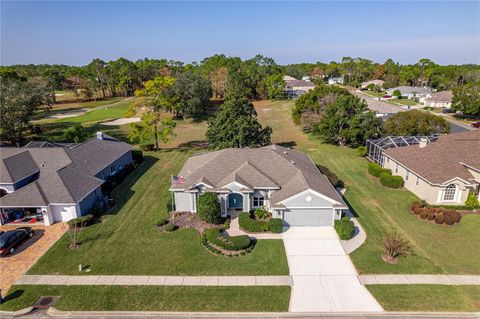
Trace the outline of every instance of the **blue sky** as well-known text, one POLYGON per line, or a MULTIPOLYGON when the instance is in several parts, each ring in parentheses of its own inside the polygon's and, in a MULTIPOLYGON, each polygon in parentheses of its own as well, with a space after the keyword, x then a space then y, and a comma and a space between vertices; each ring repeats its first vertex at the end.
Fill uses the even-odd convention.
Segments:
POLYGON ((258 53, 272 57, 280 64, 338 60, 343 56, 365 57, 381 63, 389 57, 402 63, 415 63, 419 58, 427 57, 441 64, 480 63, 480 2, 417 1, 413 2, 374 1, 366 2, 272 2, 110 2, 46 2, 1 1, 1 64, 50 63, 82 65, 97 57, 107 60, 123 57, 134 60, 145 57, 174 59, 187 62, 198 61, 205 57, 217 53, 248 58, 258 53))

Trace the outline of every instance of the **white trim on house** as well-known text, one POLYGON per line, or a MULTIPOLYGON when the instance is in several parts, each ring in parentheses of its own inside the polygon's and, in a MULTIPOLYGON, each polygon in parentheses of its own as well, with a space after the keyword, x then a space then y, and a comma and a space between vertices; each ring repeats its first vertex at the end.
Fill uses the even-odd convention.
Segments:
POLYGON ((334 204, 340 204, 340 205, 342 204, 338 202, 325 195, 319 193, 309 188, 309 189, 303 191, 294 195, 279 202, 276 204, 284 204, 284 202, 291 200, 304 195, 309 192, 310 192, 323 199, 334 204))

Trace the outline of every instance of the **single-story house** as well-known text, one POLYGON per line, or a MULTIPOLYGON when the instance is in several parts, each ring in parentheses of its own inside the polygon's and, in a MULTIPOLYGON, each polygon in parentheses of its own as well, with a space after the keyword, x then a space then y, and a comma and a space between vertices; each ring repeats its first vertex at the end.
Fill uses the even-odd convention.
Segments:
POLYGON ((425 139, 418 144, 404 147, 387 149, 383 153, 384 158, 381 162, 385 168, 391 169, 393 175, 403 176, 404 182, 404 187, 416 194, 421 199, 431 204, 460 205, 464 204, 470 191, 478 197, 480 185, 480 130, 470 131, 440 136, 435 143, 429 143, 425 139))
POLYGON ((291 81, 286 81, 286 85, 285 92, 288 98, 297 98, 309 91, 315 88, 315 84, 313 82, 301 80, 289 80, 291 81))
POLYGON ((420 102, 423 102, 426 97, 433 91, 427 87, 404 86, 400 86, 398 87, 390 88, 386 90, 387 94, 393 96, 395 91, 400 91, 401 96, 405 98, 411 99, 418 98, 420 102))
POLYGON ((373 80, 364 82, 361 83, 361 88, 366 88, 371 84, 373 84, 375 86, 382 87, 385 82, 385 81, 377 79, 373 80))
POLYGON ((452 104, 453 95, 452 91, 439 91, 441 92, 432 93, 427 95, 424 100, 424 105, 428 107, 441 108, 450 108, 452 104))
POLYGON ((287 82, 291 81, 295 81, 299 79, 295 79, 297 78, 290 76, 286 75, 284 76, 283 77, 283 81, 287 82))
POLYGON ((60 144, 45 142, 32 142, 23 147, 0 147, 0 224, 13 223, 30 223, 42 221, 48 226, 56 222, 69 220, 87 214, 89 210, 103 199, 101 187, 108 177, 116 174, 132 162, 131 146, 107 135, 102 132, 98 132, 96 137, 79 144, 60 144))
POLYGON ((333 77, 328 79, 328 84, 343 84, 344 82, 344 81, 343 77, 333 77))
POLYGON ((271 212, 273 217, 283 219, 286 224, 294 226, 311 226, 315 225, 332 226, 335 220, 341 218, 343 210, 349 209, 342 198, 326 177, 318 169, 308 155, 276 144, 261 148, 226 149, 190 157, 172 183, 170 190, 173 193, 176 211, 181 211, 195 213, 197 209, 196 205, 198 196, 205 192, 215 192, 221 205, 222 215, 226 217, 230 210, 249 211, 262 207, 271 212))

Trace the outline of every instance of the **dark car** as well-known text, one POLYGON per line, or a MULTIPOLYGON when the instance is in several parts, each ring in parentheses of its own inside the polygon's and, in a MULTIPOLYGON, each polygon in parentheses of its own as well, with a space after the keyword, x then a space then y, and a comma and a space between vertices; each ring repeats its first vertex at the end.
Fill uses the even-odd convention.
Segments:
POLYGON ((444 108, 442 111, 443 114, 449 114, 454 113, 456 112, 449 108, 444 108))
POLYGON ((34 233, 31 227, 22 227, 14 230, 3 232, 0 236, 0 255, 3 256, 14 253, 16 248, 24 241, 32 237, 34 233))
POLYGON ((480 121, 476 121, 478 122, 471 123, 471 126, 475 128, 480 128, 480 121))

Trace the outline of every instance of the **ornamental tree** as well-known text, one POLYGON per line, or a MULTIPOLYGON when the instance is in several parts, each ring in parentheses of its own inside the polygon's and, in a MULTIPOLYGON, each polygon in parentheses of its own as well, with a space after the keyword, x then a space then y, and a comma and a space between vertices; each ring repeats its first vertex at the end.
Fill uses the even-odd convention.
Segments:
POLYGON ((209 223, 214 224, 219 224, 222 222, 221 213, 221 208, 219 200, 216 194, 211 192, 206 192, 198 197, 197 202, 197 210, 200 219, 209 223))

